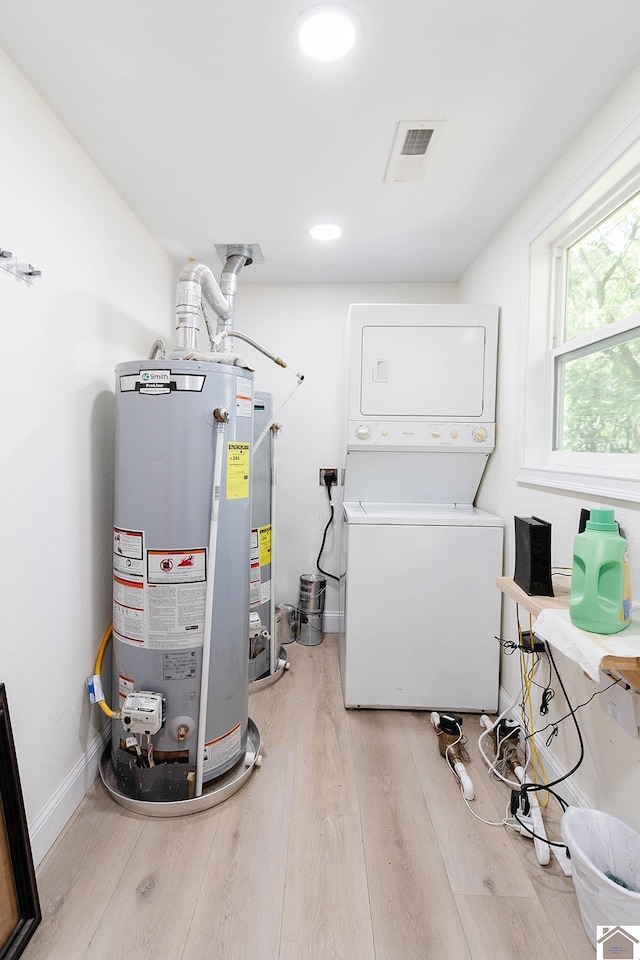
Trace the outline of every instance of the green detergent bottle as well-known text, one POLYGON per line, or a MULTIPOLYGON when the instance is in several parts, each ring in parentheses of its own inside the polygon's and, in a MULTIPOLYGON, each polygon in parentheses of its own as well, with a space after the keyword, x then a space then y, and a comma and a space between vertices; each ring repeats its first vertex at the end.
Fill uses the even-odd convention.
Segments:
POLYGON ((569 610, 572 623, 583 630, 603 634, 613 634, 625 629, 631 621, 631 593, 628 543, 619 533, 613 509, 593 509, 584 532, 576 536, 574 544, 573 567, 569 610))

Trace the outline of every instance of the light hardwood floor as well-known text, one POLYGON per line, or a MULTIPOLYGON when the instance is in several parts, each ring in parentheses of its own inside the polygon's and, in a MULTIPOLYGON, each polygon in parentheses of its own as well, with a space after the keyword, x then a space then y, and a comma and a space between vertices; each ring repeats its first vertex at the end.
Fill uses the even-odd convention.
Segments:
MULTIPOLYGON (((327 636, 319 647, 287 646, 292 669, 272 686, 250 695, 249 712, 261 730, 264 763, 235 796, 208 811, 171 821, 137 816, 116 805, 97 781, 37 872, 43 921, 23 955, 24 960, 337 960, 588 960, 594 952, 582 928, 572 883, 554 861, 546 869, 538 866, 531 843, 503 828, 484 825, 470 814, 442 757, 427 713, 387 711, 344 711, 335 636, 327 636)), ((476 789, 475 812, 489 821, 504 815, 505 789, 489 780, 477 751, 478 720, 468 716, 463 723, 472 760, 468 767, 476 789)), ((546 821, 557 834, 558 813, 550 809, 546 821)))

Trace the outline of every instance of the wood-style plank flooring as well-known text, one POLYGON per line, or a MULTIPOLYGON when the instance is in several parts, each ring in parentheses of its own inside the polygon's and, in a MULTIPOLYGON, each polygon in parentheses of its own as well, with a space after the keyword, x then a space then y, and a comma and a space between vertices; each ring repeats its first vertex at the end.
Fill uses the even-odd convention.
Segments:
MULTIPOLYGON (((554 859, 546 869, 537 865, 532 844, 507 829, 485 825, 471 815, 443 758, 427 713, 390 711, 344 711, 335 636, 327 636, 319 647, 287 646, 292 669, 272 686, 251 694, 249 712, 261 731, 263 764, 236 795, 206 812, 171 820, 141 817, 114 804, 98 780, 37 872, 43 920, 23 956, 25 960, 326 960, 584 960, 594 954, 582 927, 571 879, 565 877, 554 859)), ((464 723, 471 760, 468 768, 476 790, 473 811, 492 822, 504 815, 507 789, 489 779, 477 750, 478 720, 467 716, 464 723)), ((551 808, 545 816, 550 834, 557 831, 559 813, 551 808)))

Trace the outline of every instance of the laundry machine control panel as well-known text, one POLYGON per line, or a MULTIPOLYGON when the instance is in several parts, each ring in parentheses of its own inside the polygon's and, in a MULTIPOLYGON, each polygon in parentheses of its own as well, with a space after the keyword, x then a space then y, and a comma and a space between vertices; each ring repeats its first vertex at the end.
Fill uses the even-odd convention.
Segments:
POLYGON ((378 448, 394 450, 446 448, 463 452, 493 451, 495 437, 495 425, 491 423, 474 423, 374 420, 349 420, 348 429, 348 447, 353 450, 357 449, 378 448))

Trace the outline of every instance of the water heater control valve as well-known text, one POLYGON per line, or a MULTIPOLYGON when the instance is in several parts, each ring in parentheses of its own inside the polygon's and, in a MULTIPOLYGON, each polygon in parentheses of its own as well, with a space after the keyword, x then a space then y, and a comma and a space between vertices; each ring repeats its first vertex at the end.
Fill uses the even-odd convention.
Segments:
POLYGON ((165 699, 162 694, 148 691, 138 691, 127 696, 122 707, 121 716, 123 727, 126 732, 136 734, 155 734, 163 727, 165 719, 165 699))
POLYGON ((251 640, 259 636, 262 629, 262 623, 259 614, 254 611, 250 612, 249 631, 249 639, 251 640))

